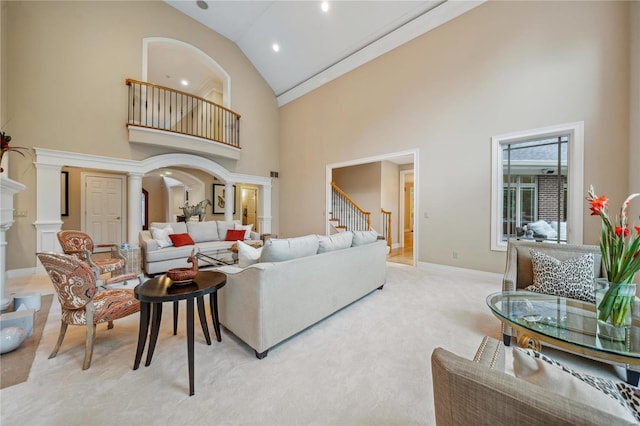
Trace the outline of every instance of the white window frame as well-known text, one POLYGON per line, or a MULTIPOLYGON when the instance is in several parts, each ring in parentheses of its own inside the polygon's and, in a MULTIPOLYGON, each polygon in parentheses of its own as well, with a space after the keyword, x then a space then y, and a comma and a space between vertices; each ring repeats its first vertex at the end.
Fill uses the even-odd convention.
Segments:
POLYGON ((577 122, 562 124, 541 128, 493 136, 492 141, 491 232, 491 251, 507 251, 507 241, 502 241, 502 236, 503 184, 502 145, 540 138, 541 139, 556 136, 560 134, 568 135, 568 171, 567 182, 569 196, 567 202, 567 244, 582 244, 583 238, 583 211, 584 179, 584 122, 577 122))

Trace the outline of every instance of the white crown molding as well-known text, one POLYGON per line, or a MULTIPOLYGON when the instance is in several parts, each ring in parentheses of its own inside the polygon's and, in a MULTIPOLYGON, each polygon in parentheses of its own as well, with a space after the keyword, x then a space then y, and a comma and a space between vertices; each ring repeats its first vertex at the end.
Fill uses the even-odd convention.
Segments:
POLYGON ((397 29, 332 66, 294 87, 282 93, 277 96, 278 105, 282 106, 310 92, 335 79, 425 33, 430 31, 484 3, 486 0, 465 1, 461 0, 447 0, 447 1, 397 29))

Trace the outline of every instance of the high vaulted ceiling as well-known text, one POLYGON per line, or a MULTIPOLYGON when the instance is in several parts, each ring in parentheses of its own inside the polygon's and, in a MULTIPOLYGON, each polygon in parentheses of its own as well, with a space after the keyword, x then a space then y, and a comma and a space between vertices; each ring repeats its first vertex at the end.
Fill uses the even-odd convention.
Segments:
POLYGON ((419 1, 263 1, 165 0, 168 4, 236 43, 272 88, 280 106, 312 90, 481 4, 485 0, 469 1, 445 0, 419 1), (328 3, 328 10, 323 12, 322 3, 328 3), (279 51, 274 51, 273 44, 278 44, 279 51))

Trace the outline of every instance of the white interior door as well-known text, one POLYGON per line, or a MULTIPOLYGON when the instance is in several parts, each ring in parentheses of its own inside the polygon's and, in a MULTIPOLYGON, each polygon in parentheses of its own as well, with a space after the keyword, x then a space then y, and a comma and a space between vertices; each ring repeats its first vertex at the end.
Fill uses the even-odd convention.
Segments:
POLYGON ((242 205, 243 209, 242 216, 242 223, 245 225, 253 224, 254 226, 253 230, 257 232, 257 190, 249 188, 242 188, 242 205))
POLYGON ((125 216, 123 211, 124 201, 124 177, 118 176, 84 174, 84 203, 83 230, 92 237, 94 244, 109 243, 115 243, 119 245, 124 239, 126 225, 125 216))

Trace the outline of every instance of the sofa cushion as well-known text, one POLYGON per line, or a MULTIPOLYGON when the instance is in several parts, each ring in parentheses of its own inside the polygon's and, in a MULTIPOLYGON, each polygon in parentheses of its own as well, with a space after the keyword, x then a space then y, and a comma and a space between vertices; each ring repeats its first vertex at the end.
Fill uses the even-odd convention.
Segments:
POLYGON ((226 234, 225 241, 240 241, 244 240, 245 235, 245 231, 241 230, 229 229, 226 234))
POLYGON ((236 230, 244 230, 245 232, 244 238, 242 238, 242 240, 246 240, 250 239, 251 235, 251 232, 253 228, 253 224, 247 225, 242 225, 238 223, 237 222, 234 226, 235 231, 236 230))
POLYGON ((148 252, 144 255, 146 256, 145 261, 148 263, 164 261, 168 261, 179 260, 184 263, 185 268, 190 265, 185 261, 190 255, 193 249, 193 246, 187 245, 186 246, 176 247, 172 246, 158 250, 148 252))
POLYGON ((163 222, 151 222, 150 227, 160 228, 164 228, 168 226, 169 226, 173 229, 174 233, 187 233, 188 231, 185 222, 169 222, 171 223, 163 222))
POLYGON ((194 242, 215 241, 220 239, 218 233, 217 221, 205 221, 203 222, 188 222, 187 225, 188 232, 194 242))
POLYGON ((220 240, 225 241, 227 233, 227 231, 231 229, 231 230, 235 229, 235 224, 238 222, 234 221, 217 221, 218 232, 219 238, 220 240))
POLYGON ((262 247, 256 248, 252 247, 252 246, 241 241, 237 241, 238 255, 238 265, 240 268, 244 268, 253 264, 258 263, 261 256, 262 251, 262 247))
POLYGON ((533 275, 533 284, 525 288, 525 290, 571 298, 581 300, 595 304, 594 284, 594 256, 589 253, 572 259, 561 261, 531 248, 533 275))
POLYGON ((194 241, 193 240, 188 233, 185 233, 181 234, 169 234, 169 237, 175 247, 179 247, 189 245, 194 245, 194 241))
POLYGON ((634 423, 637 415, 627 403, 616 385, 612 380, 584 374, 571 369, 552 359, 536 351, 530 349, 514 348, 513 353, 513 367, 515 376, 528 382, 542 387, 550 391, 590 405, 634 423))
POLYGON ((260 262, 280 262, 302 257, 314 255, 317 253, 319 244, 318 235, 308 235, 286 239, 271 239, 266 242, 262 251, 260 262))
POLYGON ((319 242, 318 253, 322 253, 351 247, 352 242, 353 238, 353 233, 349 231, 345 231, 347 232, 342 232, 328 236, 318 235, 319 242))
POLYGON ((157 243, 160 248, 171 247, 173 244, 172 240, 169 237, 169 235, 174 233, 173 229, 170 225, 166 225, 164 228, 151 227, 150 230, 153 238, 157 243))
POLYGON ((378 237, 378 232, 372 229, 368 231, 352 231, 353 233, 352 246, 358 246, 372 243, 376 241, 378 237))

